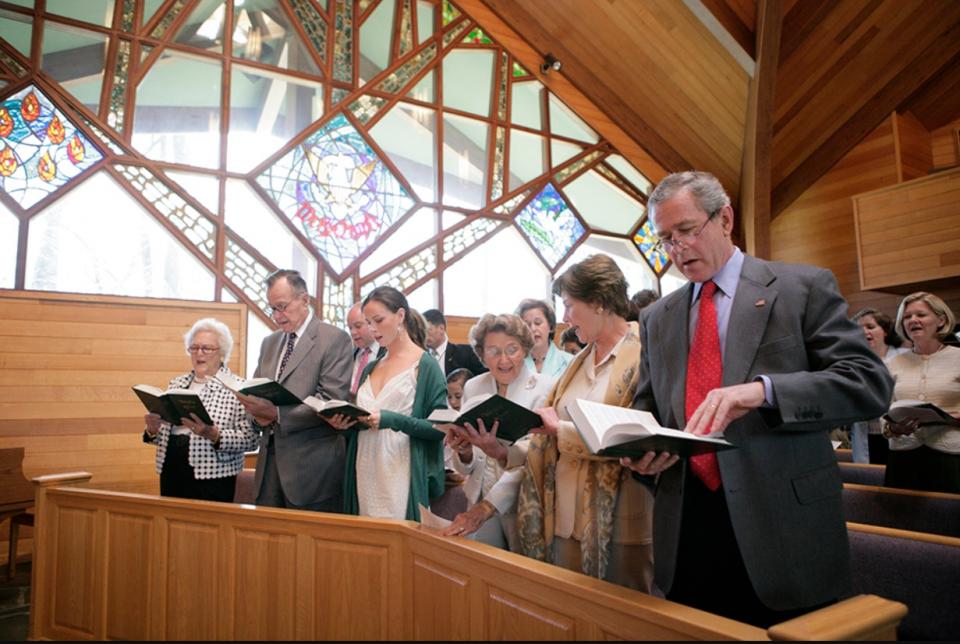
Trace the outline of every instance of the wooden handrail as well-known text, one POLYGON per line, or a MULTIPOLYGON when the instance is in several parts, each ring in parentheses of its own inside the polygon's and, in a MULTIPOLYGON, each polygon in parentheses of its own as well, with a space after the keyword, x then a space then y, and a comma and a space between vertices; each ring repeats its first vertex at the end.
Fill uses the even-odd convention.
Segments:
POLYGON ((850 530, 894 538, 915 540, 933 544, 950 546, 960 548, 960 538, 930 533, 922 532, 851 522, 847 522, 848 531, 850 530))
POLYGON ((787 641, 841 641, 853 639, 880 640, 888 637, 907 613, 907 607, 900 603, 872 595, 859 595, 805 615, 775 625, 768 629, 768 634, 772 640, 787 641))
POLYGON ((51 487, 80 484, 89 482, 92 477, 91 473, 83 471, 45 475, 34 477, 31 479, 36 487, 51 487))

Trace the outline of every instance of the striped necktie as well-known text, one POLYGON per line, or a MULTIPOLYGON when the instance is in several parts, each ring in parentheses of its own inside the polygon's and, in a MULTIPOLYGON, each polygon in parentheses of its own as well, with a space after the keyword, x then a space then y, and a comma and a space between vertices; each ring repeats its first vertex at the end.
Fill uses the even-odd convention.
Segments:
POLYGON ((297 335, 295 332, 289 334, 284 353, 282 357, 277 377, 278 381, 282 375, 290 357, 293 351, 297 335))

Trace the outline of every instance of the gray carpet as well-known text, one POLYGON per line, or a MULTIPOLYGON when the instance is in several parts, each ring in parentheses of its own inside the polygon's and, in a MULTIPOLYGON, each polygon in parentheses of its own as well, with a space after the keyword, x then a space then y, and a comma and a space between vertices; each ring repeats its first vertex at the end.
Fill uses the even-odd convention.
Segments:
POLYGON ((17 564, 16 576, 11 580, 6 579, 6 564, 0 572, 0 641, 25 641, 28 635, 31 567, 29 560, 17 564))

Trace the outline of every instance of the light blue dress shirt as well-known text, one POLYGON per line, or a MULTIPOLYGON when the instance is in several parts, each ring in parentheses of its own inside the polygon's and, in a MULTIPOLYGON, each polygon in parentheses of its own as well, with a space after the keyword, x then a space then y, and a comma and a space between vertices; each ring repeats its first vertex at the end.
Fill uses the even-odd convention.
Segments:
MULTIPOLYGON (((732 306, 739 282, 744 261, 744 253, 738 248, 734 246, 734 252, 725 264, 711 279, 718 286, 713 298, 717 314, 718 333, 721 347, 721 358, 725 359, 725 343, 732 306)), ((692 346, 697 321, 699 317, 700 295, 703 283, 693 283, 693 302, 691 307, 689 325, 689 341, 692 346)), ((776 402, 771 382, 768 376, 761 375, 757 377, 764 383, 765 397, 764 407, 776 407, 776 402)))

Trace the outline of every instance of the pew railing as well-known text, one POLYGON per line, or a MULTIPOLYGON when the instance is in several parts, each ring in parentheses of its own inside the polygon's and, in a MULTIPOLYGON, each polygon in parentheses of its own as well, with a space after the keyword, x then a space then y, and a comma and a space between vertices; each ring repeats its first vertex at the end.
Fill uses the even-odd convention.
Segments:
POLYGON ((904 605, 865 594, 765 630, 463 539, 443 538, 413 523, 66 487, 37 482, 37 521, 31 626, 31 639, 194 639, 198 640, 389 639, 471 640, 620 639, 638 640, 895 639, 895 628, 906 611, 904 605))

